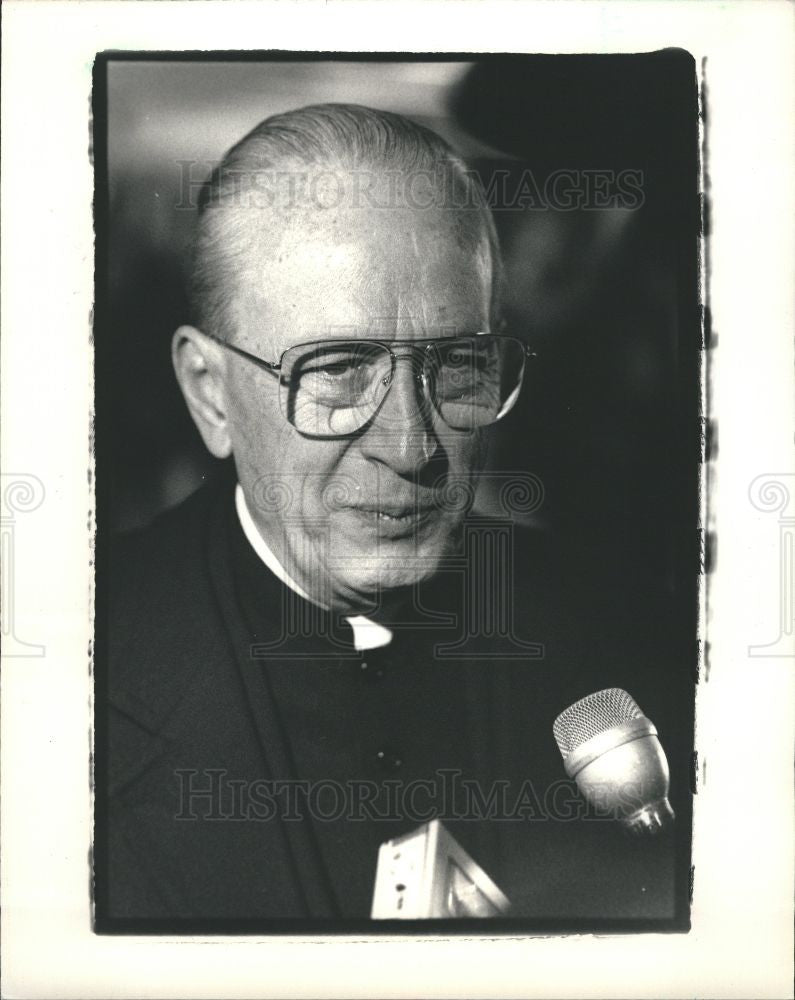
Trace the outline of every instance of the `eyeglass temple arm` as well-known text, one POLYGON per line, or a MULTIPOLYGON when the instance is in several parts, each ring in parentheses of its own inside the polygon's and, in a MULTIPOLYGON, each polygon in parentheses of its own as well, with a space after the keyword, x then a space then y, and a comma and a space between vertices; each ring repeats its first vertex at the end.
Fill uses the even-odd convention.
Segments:
POLYGON ((264 370, 276 376, 281 369, 281 363, 272 363, 258 357, 218 337, 213 334, 202 331, 208 338, 236 354, 252 362, 260 367, 264 370))

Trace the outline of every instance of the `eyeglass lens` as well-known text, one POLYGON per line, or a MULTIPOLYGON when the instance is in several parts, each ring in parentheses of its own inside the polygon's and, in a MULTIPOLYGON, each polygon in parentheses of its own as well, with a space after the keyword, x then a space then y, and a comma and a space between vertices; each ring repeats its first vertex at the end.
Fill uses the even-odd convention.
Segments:
MULTIPOLYGON (((280 389, 282 409, 289 420, 300 432, 313 436, 330 437, 350 435, 364 427, 375 415, 389 390, 394 373, 394 357, 386 345, 365 341, 332 341, 290 348, 283 357, 280 389)), ((513 406, 521 386, 524 366, 524 349, 521 343, 509 338, 481 335, 414 346, 417 376, 424 387, 424 402, 430 401, 450 428, 464 430, 485 426, 498 420, 513 406)), ((395 351, 398 357, 404 356, 401 349, 395 351)))

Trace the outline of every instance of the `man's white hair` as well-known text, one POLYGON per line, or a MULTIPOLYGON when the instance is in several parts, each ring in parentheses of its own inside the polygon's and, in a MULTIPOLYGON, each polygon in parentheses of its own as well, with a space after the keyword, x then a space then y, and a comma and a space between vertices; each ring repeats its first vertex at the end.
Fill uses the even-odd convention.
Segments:
POLYGON ((220 337, 233 337, 234 300, 242 274, 264 232, 284 229, 295 223, 309 225, 334 196, 334 179, 348 186, 346 197, 350 198, 350 179, 358 180, 355 190, 363 208, 372 207, 366 178, 385 180, 392 197, 387 203, 375 203, 378 208, 412 207, 412 196, 418 199, 417 207, 457 210, 455 237, 471 252, 485 257, 491 283, 491 317, 497 324, 503 269, 495 225, 479 178, 438 134, 400 115, 355 105, 322 103, 267 118, 231 148, 201 189, 189 280, 189 293, 195 326, 220 337))

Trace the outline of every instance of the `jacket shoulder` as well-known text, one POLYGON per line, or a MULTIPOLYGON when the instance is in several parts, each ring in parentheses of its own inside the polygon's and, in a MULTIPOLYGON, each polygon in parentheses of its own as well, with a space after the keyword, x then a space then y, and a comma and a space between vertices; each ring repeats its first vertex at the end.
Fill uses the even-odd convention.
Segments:
POLYGON ((140 577, 162 568, 174 570, 195 560, 198 555, 199 543, 213 510, 220 501, 222 490, 215 484, 202 487, 177 506, 160 514, 146 527, 118 535, 111 539, 109 567, 111 588, 116 593, 127 594, 140 577))
POLYGON ((203 487, 177 507, 157 517, 147 528, 118 537, 110 544, 107 619, 108 693, 111 703, 156 732, 185 687, 200 653, 207 648, 208 635, 218 633, 219 616, 211 572, 209 545, 211 536, 224 522, 225 507, 233 502, 233 493, 226 483, 203 487))

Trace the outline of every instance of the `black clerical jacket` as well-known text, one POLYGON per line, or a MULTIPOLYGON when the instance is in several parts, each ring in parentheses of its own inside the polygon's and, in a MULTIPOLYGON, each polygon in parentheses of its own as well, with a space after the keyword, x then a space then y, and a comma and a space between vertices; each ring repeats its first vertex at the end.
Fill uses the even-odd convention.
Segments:
POLYGON ((646 921, 649 926, 686 927, 690 807, 688 790, 693 694, 683 649, 664 600, 634 600, 614 584, 593 587, 508 523, 469 521, 461 556, 414 596, 387 647, 357 653, 347 622, 300 599, 265 568, 245 539, 234 508, 233 483, 205 487, 145 530, 114 543, 109 554, 109 597, 98 605, 97 703, 96 915, 99 930, 202 926, 314 926, 313 921, 367 921, 379 844, 437 816, 512 901, 511 917, 534 927, 592 927, 646 921), (648 842, 629 838, 615 822, 594 817, 566 776, 552 733, 553 719, 572 702, 597 689, 625 687, 657 726, 672 770, 672 801, 678 814, 675 833, 648 842))

